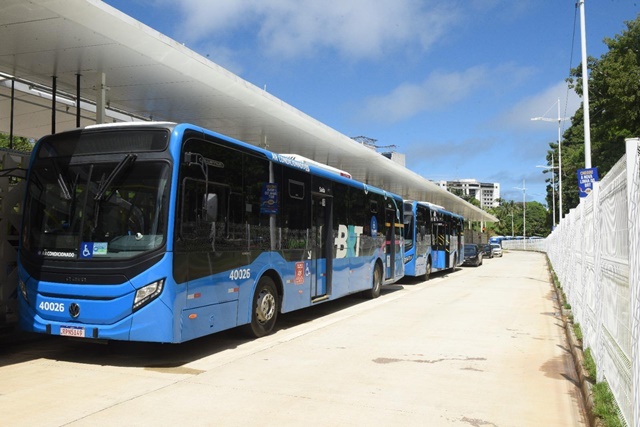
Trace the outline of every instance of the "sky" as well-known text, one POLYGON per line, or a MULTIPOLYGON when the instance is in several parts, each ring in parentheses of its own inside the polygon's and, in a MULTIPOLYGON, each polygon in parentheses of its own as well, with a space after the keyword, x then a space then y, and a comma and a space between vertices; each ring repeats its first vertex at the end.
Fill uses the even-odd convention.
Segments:
MULTIPOLYGON (((564 82, 571 70, 581 63, 580 13, 575 0, 156 0, 106 0, 108 4, 165 35, 347 136, 364 136, 405 155, 407 168, 430 180, 476 179, 480 182, 499 182, 502 199, 546 202, 546 180, 551 178, 544 170, 549 143, 558 140, 558 101, 562 117, 572 117, 582 100, 564 82), (552 120, 533 121, 534 116, 552 120)), ((612 38, 626 30, 625 21, 635 20, 640 12, 640 0, 584 0, 587 54, 598 58, 607 51, 604 38, 612 38)), ((563 186, 577 185, 577 180, 563 179, 563 186)), ((561 122, 561 132, 571 124, 569 120, 561 122)))

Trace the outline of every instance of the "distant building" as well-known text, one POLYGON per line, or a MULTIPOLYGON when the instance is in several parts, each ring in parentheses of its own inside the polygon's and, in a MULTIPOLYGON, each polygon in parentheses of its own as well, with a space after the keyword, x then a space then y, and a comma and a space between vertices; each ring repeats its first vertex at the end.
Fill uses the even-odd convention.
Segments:
POLYGON ((500 183, 482 183, 474 179, 460 179, 462 180, 450 181, 435 181, 435 183, 441 187, 450 191, 454 189, 461 191, 463 195, 472 197, 478 200, 482 208, 489 207, 499 207, 498 199, 500 198, 500 183))
POLYGON ((406 167, 405 154, 396 152, 383 152, 382 155, 399 164, 404 167, 406 167))

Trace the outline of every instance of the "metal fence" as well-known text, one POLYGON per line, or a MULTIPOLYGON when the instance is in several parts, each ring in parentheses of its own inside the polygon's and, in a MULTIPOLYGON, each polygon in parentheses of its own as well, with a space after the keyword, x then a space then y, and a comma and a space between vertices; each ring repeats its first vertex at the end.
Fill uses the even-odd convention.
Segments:
POLYGON ((630 426, 640 427, 640 251, 640 219, 638 209, 640 198, 640 138, 626 140, 626 154, 607 174, 588 196, 564 217, 554 232, 545 240, 534 242, 506 242, 505 247, 515 249, 538 250, 546 252, 571 307, 575 322, 579 323, 583 334, 583 348, 590 348, 597 367, 597 381, 606 380, 619 406, 621 418, 630 426))

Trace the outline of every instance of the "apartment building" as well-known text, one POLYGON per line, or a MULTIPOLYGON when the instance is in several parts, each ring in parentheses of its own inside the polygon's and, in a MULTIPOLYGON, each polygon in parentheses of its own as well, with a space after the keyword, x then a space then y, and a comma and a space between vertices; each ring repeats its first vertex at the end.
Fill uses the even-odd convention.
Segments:
POLYGON ((489 207, 496 207, 499 205, 498 200, 500 197, 500 183, 483 183, 473 179, 460 179, 462 180, 448 181, 434 181, 437 185, 450 191, 454 189, 461 191, 463 195, 475 198, 479 201, 482 208, 489 207))

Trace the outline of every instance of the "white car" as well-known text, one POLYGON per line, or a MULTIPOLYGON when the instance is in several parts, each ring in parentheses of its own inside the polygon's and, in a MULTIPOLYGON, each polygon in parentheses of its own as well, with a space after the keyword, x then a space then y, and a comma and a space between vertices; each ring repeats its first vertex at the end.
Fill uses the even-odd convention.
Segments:
POLYGON ((503 256, 503 252, 500 244, 496 244, 494 242, 491 246, 492 253, 494 257, 501 257, 503 256))

